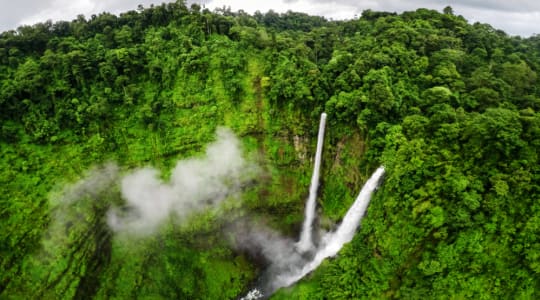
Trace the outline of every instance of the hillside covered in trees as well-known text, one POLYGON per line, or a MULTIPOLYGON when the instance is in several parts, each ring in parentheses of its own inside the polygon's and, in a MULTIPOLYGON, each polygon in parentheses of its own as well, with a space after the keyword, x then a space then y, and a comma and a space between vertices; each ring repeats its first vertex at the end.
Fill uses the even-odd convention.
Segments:
POLYGON ((297 238, 310 178, 320 112, 329 114, 318 203, 320 227, 329 230, 338 224, 371 172, 380 165, 386 166, 386 178, 371 202, 358 234, 342 251, 296 285, 276 292, 274 299, 539 299, 540 291, 540 35, 527 38, 511 37, 487 24, 471 24, 448 8, 441 12, 424 9, 398 14, 366 10, 357 20, 331 21, 297 12, 249 14, 222 9, 213 12, 179 1, 114 15, 106 13, 67 22, 45 22, 0 34, 0 269, 0 299, 235 299, 248 291, 266 265, 263 260, 231 245, 229 229, 239 220, 250 218, 292 238, 297 238), (238 136, 245 156, 259 171, 218 209, 200 210, 181 222, 172 217, 150 235, 117 234, 107 225, 108 209, 124 205, 116 175, 151 165, 168 179, 178 159, 200 156, 215 138, 216 128, 225 126, 238 136), (92 182, 94 173, 110 174, 89 188, 79 182, 92 182))

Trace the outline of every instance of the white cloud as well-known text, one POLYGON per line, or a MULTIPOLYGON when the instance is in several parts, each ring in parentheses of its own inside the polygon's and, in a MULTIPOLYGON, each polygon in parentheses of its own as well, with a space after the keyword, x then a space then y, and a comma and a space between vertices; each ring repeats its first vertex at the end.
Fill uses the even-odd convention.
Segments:
POLYGON ((384 11, 399 12, 414 10, 421 7, 442 11, 443 8, 449 5, 453 7, 455 13, 462 15, 472 23, 478 22, 491 24, 494 28, 503 30, 511 35, 529 36, 535 33, 540 33, 540 1, 534 0, 503 1, 497 0, 486 1, 476 0, 469 1, 461 0, 438 1, 416 0, 403 1, 399 0, 336 0, 332 1, 318 0, 283 0, 268 2, 264 2, 236 0, 214 0, 207 3, 208 8, 220 8, 224 6, 230 7, 234 11, 242 9, 249 13, 257 11, 265 12, 271 9, 277 12, 284 12, 288 10, 305 12, 314 15, 322 15, 328 18, 337 19, 349 19, 361 15, 363 10, 370 9, 377 11, 384 11))
POLYGON ((327 1, 323 2, 304 0, 299 0, 293 1, 287 0, 267 2, 258 2, 252 1, 248 2, 241 0, 216 0, 208 2, 207 6, 211 9, 224 7, 230 7, 234 12, 241 9, 249 13, 253 13, 257 10, 264 13, 270 10, 283 13, 289 10, 303 12, 314 15, 323 15, 328 18, 339 19, 345 19, 352 18, 357 14, 361 13, 362 10, 356 5, 347 3, 339 3, 336 1, 327 1))
POLYGON ((256 167, 243 159, 240 140, 230 130, 221 127, 217 131, 217 140, 209 145, 204 156, 182 160, 178 161, 168 181, 162 181, 158 170, 151 168, 145 168, 137 170, 125 176, 121 181, 121 189, 122 195, 126 201, 128 210, 111 209, 108 215, 108 223, 114 230, 131 233, 146 234, 151 233, 171 215, 177 220, 182 220, 195 212, 201 211, 216 206, 232 194, 236 193, 256 172, 256 167))
MULTIPOLYGON (((501 29, 512 35, 530 36, 534 33, 540 33, 540 0, 519 0, 513 1, 491 0, 445 0, 441 1, 415 0, 403 1, 399 0, 296 0, 258 1, 234 0, 189 0, 188 3, 196 3, 203 4, 209 9, 229 7, 234 11, 241 9, 249 13, 253 13, 258 10, 264 13, 270 10, 278 12, 284 12, 288 10, 304 12, 313 15, 322 15, 330 19, 348 19, 360 15, 363 10, 370 9, 378 11, 391 11, 400 12, 408 10, 414 10, 420 7, 441 10, 449 4, 454 8, 454 12, 463 16, 472 22, 477 21, 490 24, 497 29, 501 29)), ((62 0, 20 0, 16 1, 0 0, 3 8, 0 12, 0 31, 4 30, 13 29, 22 24, 31 24, 48 20, 73 20, 78 14, 83 14, 88 17, 93 14, 98 14, 104 11, 118 14, 123 11, 135 10, 140 3, 145 7, 154 4, 158 5, 163 2, 168 2, 173 0, 62 0)))
POLYGON ((468 19, 470 23, 478 22, 491 24, 495 28, 504 30, 507 34, 512 35, 530 36, 534 34, 540 34, 540 26, 539 22, 540 18, 540 11, 532 12, 516 12, 494 11, 488 11, 480 9, 473 9, 462 15, 468 19))
POLYGON ((80 0, 76 1, 64 0, 56 0, 51 3, 49 7, 25 18, 21 19, 17 25, 29 24, 33 24, 47 20, 53 20, 74 19, 77 15, 82 14, 90 14, 98 9, 98 5, 91 0, 80 0))

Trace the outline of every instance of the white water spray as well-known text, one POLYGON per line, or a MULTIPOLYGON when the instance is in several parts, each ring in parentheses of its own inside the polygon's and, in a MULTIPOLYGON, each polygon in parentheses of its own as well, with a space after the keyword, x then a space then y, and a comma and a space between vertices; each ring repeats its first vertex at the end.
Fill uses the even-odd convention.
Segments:
POLYGON ((312 227, 316 210, 316 205, 317 191, 319 183, 319 177, 321 161, 322 147, 323 149, 326 118, 327 114, 322 112, 319 127, 318 138, 313 172, 310 185, 309 195, 306 204, 305 213, 305 217, 299 242, 297 243, 297 247, 300 252, 306 252, 314 248, 312 237, 312 227))
POLYGON ((385 172, 384 167, 380 166, 373 174, 364 185, 355 201, 344 217, 341 224, 336 231, 326 234, 323 239, 312 260, 307 262, 300 260, 295 263, 288 262, 292 267, 281 272, 270 274, 268 281, 253 290, 245 297, 240 299, 249 300, 267 298, 279 288, 290 286, 318 267, 325 258, 335 256, 344 245, 352 240, 357 229, 371 199, 372 194, 377 188, 385 172))
POLYGON ((357 198, 343 219, 342 223, 335 232, 327 235, 323 240, 323 244, 317 252, 313 260, 294 272, 286 274, 278 275, 273 287, 277 288, 289 286, 299 280, 319 266, 325 258, 335 256, 344 244, 351 241, 357 229, 370 201, 372 194, 378 186, 381 178, 384 174, 384 167, 380 166, 365 184, 357 198))

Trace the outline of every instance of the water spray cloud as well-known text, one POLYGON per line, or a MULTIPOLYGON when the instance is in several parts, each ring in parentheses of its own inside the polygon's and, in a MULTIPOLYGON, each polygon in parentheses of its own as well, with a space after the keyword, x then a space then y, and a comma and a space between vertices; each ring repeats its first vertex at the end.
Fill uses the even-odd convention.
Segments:
POLYGON ((230 130, 221 127, 217 132, 217 140, 209 145, 204 156, 199 158, 193 158, 179 161, 173 170, 169 181, 163 182, 159 177, 159 171, 152 168, 146 168, 134 171, 124 177, 121 182, 121 189, 122 195, 126 202, 127 210, 113 209, 108 212, 108 224, 116 231, 123 231, 141 233, 152 233, 165 220, 171 215, 177 220, 183 220, 192 213, 217 205, 231 194, 237 192, 250 178, 254 173, 255 168, 243 159, 240 142, 230 130))
POLYGON ((296 269, 292 272, 278 275, 273 284, 274 288, 277 288, 289 286, 302 278, 309 273, 317 268, 322 262, 326 258, 335 256, 343 246, 346 243, 351 241, 368 206, 372 194, 378 186, 381 179, 384 174, 384 167, 379 167, 373 174, 363 187, 357 198, 343 219, 341 224, 335 232, 327 234, 323 239, 323 243, 319 247, 313 259, 301 268, 296 269))
MULTIPOLYGON (((362 188, 357 198, 343 219, 339 227, 333 232, 328 233, 322 238, 322 242, 315 250, 315 254, 310 258, 306 258, 306 254, 298 253, 299 249, 292 244, 284 242, 286 239, 277 234, 273 234, 272 238, 265 237, 264 232, 268 230, 251 229, 251 233, 244 236, 252 242, 257 243, 254 249, 262 248, 261 251, 265 257, 275 257, 275 259, 269 259, 270 265, 261 277, 261 282, 245 296, 241 300, 250 300, 267 298, 273 293, 280 288, 290 286, 318 267, 325 259, 336 255, 344 244, 351 241, 357 229, 370 201, 372 195, 378 186, 384 174, 384 167, 379 167, 368 180, 362 188), (282 257, 286 257, 281 262, 282 257)), ((252 247, 248 242, 247 247, 252 247)))
POLYGON ((320 244, 316 247, 312 235, 317 192, 326 119, 327 115, 322 112, 320 123, 314 167, 309 193, 305 209, 305 217, 299 242, 294 244, 276 233, 268 235, 269 230, 251 227, 249 231, 238 234, 246 240, 241 243, 246 248, 259 250, 270 264, 263 274, 257 287, 248 292, 241 300, 250 300, 267 298, 275 291, 280 288, 290 286, 318 267, 325 258, 335 256, 345 244, 351 241, 369 204, 372 193, 376 190, 384 173, 384 167, 379 167, 363 186, 357 198, 343 219, 340 225, 335 232, 326 233, 322 238, 320 244))

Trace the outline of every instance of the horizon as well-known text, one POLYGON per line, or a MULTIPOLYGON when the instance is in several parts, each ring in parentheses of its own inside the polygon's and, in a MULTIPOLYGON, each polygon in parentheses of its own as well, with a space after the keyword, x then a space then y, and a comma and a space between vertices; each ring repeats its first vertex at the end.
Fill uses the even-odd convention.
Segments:
MULTIPOLYGON (((264 13, 272 10, 278 13, 284 13, 288 11, 299 12, 314 16, 321 16, 328 20, 349 20, 359 18, 364 10, 368 10, 401 13, 405 11, 413 11, 421 8, 432 9, 442 12, 444 8, 448 6, 452 7, 454 14, 462 16, 471 24, 478 22, 488 24, 497 30, 501 30, 511 36, 531 37, 540 33, 540 25, 534 21, 540 19, 540 3, 530 0, 523 0, 517 5, 506 4, 497 0, 485 1, 481 3, 465 3, 461 0, 456 1, 432 2, 424 0, 417 0, 403 3, 393 0, 375 2, 367 0, 356 1, 348 0, 340 0, 329 3, 321 0, 282 0, 270 3, 264 2, 246 2, 238 0, 213 0, 195 1, 185 1, 188 7, 195 3, 213 12, 217 9, 229 8, 234 12, 242 10, 252 15, 257 11, 264 13)), ((174 2, 169 1, 142 0, 135 2, 124 0, 116 0, 104 2, 99 0, 78 0, 74 1, 60 0, 37 1, 33 0, 23 0, 7 4, 7 8, 0 13, 0 32, 16 30, 21 26, 31 26, 49 21, 54 23, 58 21, 72 21, 82 14, 86 18, 106 12, 117 15, 128 11, 137 10, 138 5, 148 8, 152 5, 174 2)))

